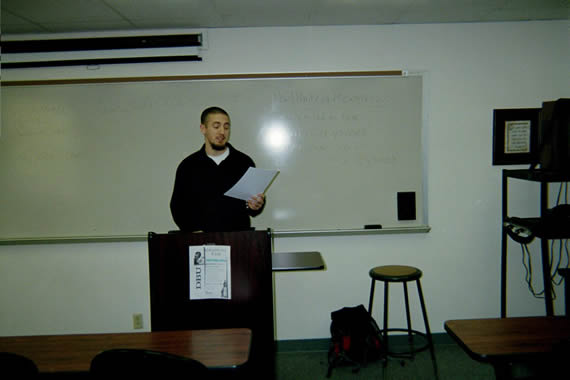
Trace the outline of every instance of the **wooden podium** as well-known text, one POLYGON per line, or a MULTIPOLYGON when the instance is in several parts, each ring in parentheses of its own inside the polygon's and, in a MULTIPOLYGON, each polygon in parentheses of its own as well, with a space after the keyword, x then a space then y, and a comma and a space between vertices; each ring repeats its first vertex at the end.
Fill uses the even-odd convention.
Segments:
POLYGON ((241 327, 250 328, 252 332, 252 339, 250 359, 244 370, 251 375, 262 375, 262 378, 274 378, 275 347, 274 347, 271 233, 267 230, 261 231, 221 232, 205 233, 187 233, 179 232, 164 234, 158 234, 151 231, 148 235, 150 288, 151 331, 198 329, 233 328, 241 327), (190 300, 189 258, 189 246, 210 244, 231 246, 231 299, 227 300, 214 299, 202 300, 190 300))

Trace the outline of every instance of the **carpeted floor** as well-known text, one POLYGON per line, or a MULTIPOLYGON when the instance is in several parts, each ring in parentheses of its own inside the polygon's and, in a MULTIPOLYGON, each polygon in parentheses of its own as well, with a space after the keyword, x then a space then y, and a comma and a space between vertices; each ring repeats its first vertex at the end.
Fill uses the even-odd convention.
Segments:
MULTIPOLYGON (((360 369, 357 373, 353 373, 353 367, 342 367, 333 369, 330 379, 335 380, 353 379, 358 380, 378 379, 401 380, 411 380, 436 379, 429 351, 425 351, 417 354, 413 361, 405 360, 403 366, 399 360, 390 359, 385 369, 381 362, 370 363, 367 367, 360 369)), ((457 344, 436 344, 435 349, 439 380, 493 380, 495 376, 492 366, 472 360, 457 344)), ((277 380, 307 380, 326 379, 328 364, 326 351, 317 351, 278 351, 276 360, 277 380)))

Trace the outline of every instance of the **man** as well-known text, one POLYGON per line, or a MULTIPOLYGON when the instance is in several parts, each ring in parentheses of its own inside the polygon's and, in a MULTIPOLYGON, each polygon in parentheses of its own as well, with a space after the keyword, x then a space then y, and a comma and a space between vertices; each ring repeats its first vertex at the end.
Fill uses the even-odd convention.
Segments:
POLYGON ((230 118, 226 111, 218 107, 210 107, 202 112, 200 130, 204 137, 204 144, 200 150, 192 154, 183 160, 178 167, 170 206, 173 218, 181 231, 233 231, 250 229, 251 225, 250 216, 255 216, 261 213, 265 203, 264 194, 259 194, 253 197, 246 202, 223 195, 243 176, 249 167, 255 167, 253 160, 245 154, 237 150, 228 142, 230 137, 230 118))

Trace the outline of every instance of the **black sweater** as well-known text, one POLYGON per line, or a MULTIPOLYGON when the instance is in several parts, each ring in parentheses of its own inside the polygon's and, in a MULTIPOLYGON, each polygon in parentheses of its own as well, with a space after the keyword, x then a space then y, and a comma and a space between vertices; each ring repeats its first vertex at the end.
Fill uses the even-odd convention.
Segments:
POLYGON ((245 154, 237 150, 228 144, 230 151, 229 156, 218 165, 206 154, 204 146, 198 151, 185 158, 178 167, 170 206, 173 218, 181 231, 233 231, 249 229, 251 225, 250 216, 257 216, 262 210, 254 211, 247 208, 245 201, 222 195, 228 190, 242 177, 249 167, 255 167, 253 160, 245 154))

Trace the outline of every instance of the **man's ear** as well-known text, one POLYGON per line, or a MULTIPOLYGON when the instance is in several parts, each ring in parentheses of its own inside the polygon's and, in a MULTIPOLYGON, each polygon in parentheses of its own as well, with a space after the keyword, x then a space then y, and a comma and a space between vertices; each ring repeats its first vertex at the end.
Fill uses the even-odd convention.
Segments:
POLYGON ((200 124, 200 131, 204 136, 206 132, 206 126, 204 124, 200 124))

